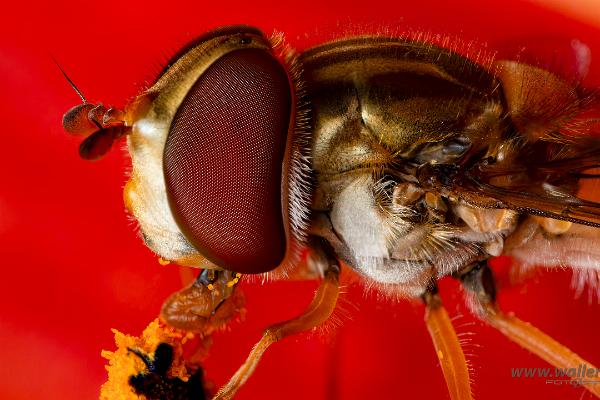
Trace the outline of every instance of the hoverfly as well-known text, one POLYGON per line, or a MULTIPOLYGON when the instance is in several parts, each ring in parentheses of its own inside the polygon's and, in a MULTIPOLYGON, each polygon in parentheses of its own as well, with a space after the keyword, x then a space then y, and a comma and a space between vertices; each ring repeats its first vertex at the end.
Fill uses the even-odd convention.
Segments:
MULTIPOLYGON (((227 324, 244 305, 236 285, 244 277, 257 276, 321 279, 321 284, 310 306, 297 318, 270 326, 231 379, 213 398, 230 399, 253 373, 267 347, 284 337, 312 329, 330 318, 338 300, 340 271, 351 268, 369 285, 389 295, 422 300, 426 306, 426 320, 452 400, 471 398, 469 372, 460 343, 437 292, 436 280, 449 276, 461 280, 472 313, 556 367, 595 367, 538 329, 499 309, 490 258, 506 254, 524 265, 567 266, 585 271, 596 268, 600 205, 580 194, 583 182, 599 177, 593 170, 600 166, 599 101, 596 93, 544 69, 521 62, 498 59, 480 63, 451 50, 422 41, 384 35, 363 35, 328 42, 297 54, 278 34, 268 39, 260 30, 247 26, 232 26, 209 31, 181 51, 164 69, 152 87, 140 94, 123 111, 85 102, 66 112, 62 124, 69 133, 86 135, 79 149, 82 159, 96 159, 107 153, 116 140, 125 136, 134 169, 124 191, 125 205, 138 222, 145 244, 165 261, 203 269, 195 282, 165 300, 160 322, 179 332, 199 334, 204 337, 227 324)), ((179 378, 167 378, 165 368, 157 369, 146 353, 138 349, 128 351, 149 369, 135 374, 136 392, 154 398, 140 384, 154 378, 153 388, 186 387, 179 378)), ((581 382, 592 393, 600 398, 600 384, 581 382)))

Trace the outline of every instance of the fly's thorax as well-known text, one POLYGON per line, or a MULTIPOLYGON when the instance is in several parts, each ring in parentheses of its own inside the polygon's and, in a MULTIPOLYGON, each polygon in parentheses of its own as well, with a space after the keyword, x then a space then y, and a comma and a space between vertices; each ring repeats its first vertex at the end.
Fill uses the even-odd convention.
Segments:
POLYGON ((477 148, 485 146, 481 142, 499 138, 502 134, 501 123, 502 103, 496 79, 483 68, 454 52, 422 43, 386 38, 366 37, 333 42, 302 53, 303 75, 313 110, 313 168, 320 174, 332 174, 375 165, 389 165, 401 158, 409 158, 422 152, 423 147, 464 138, 477 148))
MULTIPOLYGON (((505 133, 502 118, 504 111, 495 78, 482 68, 456 53, 429 45, 396 39, 360 38, 332 43, 308 51, 302 55, 307 90, 313 107, 312 161, 316 179, 316 188, 313 202, 314 218, 313 229, 328 239, 342 258, 361 273, 379 283, 425 287, 432 277, 450 274, 482 257, 501 251, 501 240, 512 227, 513 214, 504 218, 484 212, 476 216, 486 232, 478 232, 458 215, 458 202, 421 187, 416 177, 418 168, 425 163, 456 163, 471 154, 495 147, 505 133), (492 228, 494 218, 503 221, 492 228)), ((466 219, 472 216, 469 212, 463 212, 466 219)))

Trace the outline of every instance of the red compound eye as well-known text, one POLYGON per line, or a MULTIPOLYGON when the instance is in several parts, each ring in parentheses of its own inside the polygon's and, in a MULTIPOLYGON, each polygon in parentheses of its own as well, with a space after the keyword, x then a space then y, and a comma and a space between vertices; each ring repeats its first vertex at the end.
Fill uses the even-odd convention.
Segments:
POLYGON ((282 169, 291 112, 291 88, 286 72, 276 59, 265 49, 242 49, 227 54, 214 63, 196 82, 180 106, 171 126, 164 152, 164 169, 168 199, 177 223, 188 240, 211 261, 225 269, 246 273, 261 273, 277 267, 284 258, 286 243, 282 212, 282 169))

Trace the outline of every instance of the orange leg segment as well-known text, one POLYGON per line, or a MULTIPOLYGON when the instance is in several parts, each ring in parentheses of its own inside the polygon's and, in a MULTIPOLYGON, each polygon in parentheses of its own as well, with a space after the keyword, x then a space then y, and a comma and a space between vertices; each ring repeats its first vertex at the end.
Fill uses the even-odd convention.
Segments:
MULTIPOLYGON (((495 301, 495 284, 492 271, 487 264, 477 266, 462 276, 463 285, 472 296, 471 306, 475 314, 485 322, 497 329, 509 339, 524 348, 530 351, 556 368, 566 372, 570 370, 581 371, 599 371, 596 367, 548 335, 529 323, 521 320, 513 315, 502 313, 495 301)), ((600 386, 596 375, 587 379, 581 376, 568 376, 565 372, 565 377, 555 376, 554 379, 571 379, 588 390, 600 399, 600 386)))
POLYGON ((426 309, 425 320, 437 354, 448 388, 451 400, 471 400, 472 398, 470 383, 470 378, 466 360, 455 331, 451 323, 450 319, 437 294, 427 293, 425 296, 426 309))
POLYGON ((261 339, 253 348, 244 364, 240 367, 227 384, 222 387, 212 400, 221 400, 232 399, 238 390, 254 372, 263 354, 270 345, 288 336, 309 330, 325 322, 330 316, 335 308, 339 293, 339 267, 333 266, 328 270, 311 303, 304 313, 297 317, 288 321, 276 324, 266 329, 261 339))
MULTIPOLYGON (((489 324, 497 329, 513 342, 530 351, 556 368, 565 371, 572 369, 578 370, 585 366, 585 371, 599 371, 596 367, 581 357, 534 326, 529 323, 525 322, 514 316, 505 314, 497 309, 493 309, 488 312, 485 319, 489 324)), ((571 377, 597 397, 600 398, 600 384, 598 384, 598 378, 595 374, 593 378, 577 377, 571 377)), ((557 375, 555 379, 561 379, 557 375)), ((569 378, 565 375, 564 379, 569 378)))

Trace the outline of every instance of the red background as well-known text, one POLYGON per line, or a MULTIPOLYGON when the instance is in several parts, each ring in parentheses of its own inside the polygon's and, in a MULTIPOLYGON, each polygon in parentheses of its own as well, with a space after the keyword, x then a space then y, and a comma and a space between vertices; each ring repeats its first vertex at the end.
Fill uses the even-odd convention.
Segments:
MULTIPOLYGON (((113 349, 112 327, 137 335, 156 314, 164 297, 180 286, 177 266, 162 267, 138 239, 122 207, 121 192, 128 163, 125 154, 117 150, 98 163, 82 162, 77 155, 78 140, 64 134, 60 126, 61 113, 79 101, 50 59, 56 57, 90 100, 122 106, 151 81, 166 57, 175 52, 180 45, 209 28, 232 23, 256 24, 268 33, 275 28, 286 33, 291 44, 300 47, 351 30, 382 27, 423 30, 487 42, 490 48, 515 52, 523 47, 544 59, 557 48, 560 60, 571 39, 577 38, 592 49, 590 85, 600 82, 600 30, 577 20, 523 1, 489 3, 466 0, 441 5, 432 0, 413 2, 319 2, 270 5, 254 1, 189 2, 139 1, 128 5, 113 0, 101 2, 13 2, 3 5, 0 20, 0 104, 2 149, 0 167, 0 399, 96 399, 106 375, 100 349, 113 349)), ((412 398, 447 399, 444 381, 424 323, 422 305, 407 302, 395 303, 364 295, 361 287, 349 287, 343 301, 351 317, 338 331, 327 336, 289 338, 271 349, 248 384, 239 392, 239 399, 309 398, 314 399, 412 398)), ((459 333, 474 332, 466 352, 473 365, 474 394, 478 399, 531 399, 573 399, 592 398, 583 389, 549 387, 540 379, 511 379, 510 367, 543 367, 547 365, 467 315, 456 283, 442 283, 442 294, 459 333)), ((586 296, 575 300, 568 271, 545 272, 523 284, 502 288, 502 306, 540 327, 598 366, 600 362, 598 303, 589 305, 586 296)), ((266 325, 298 313, 311 297, 315 283, 282 282, 265 285, 244 285, 248 300, 247 321, 216 337, 212 355, 207 364, 208 376, 220 385, 232 374, 266 325)))

